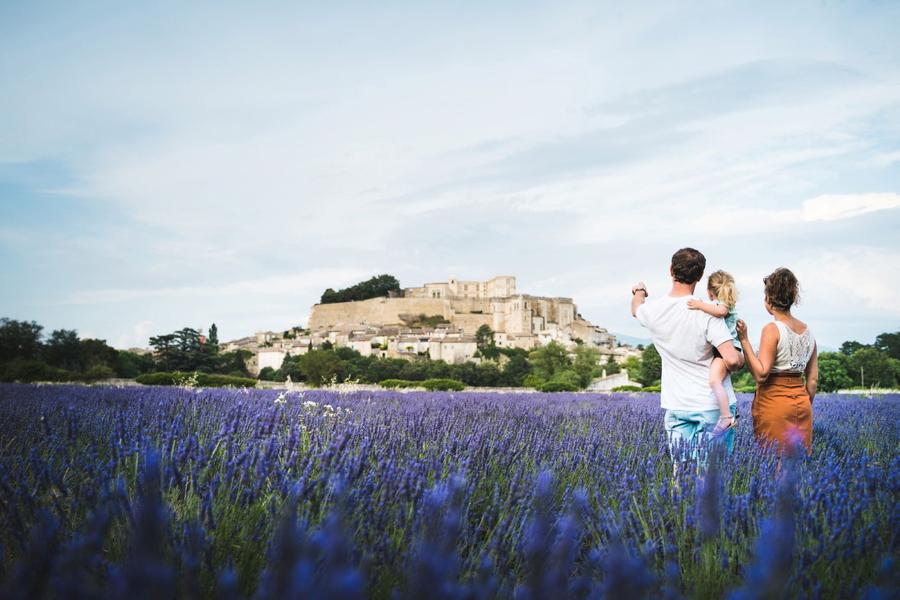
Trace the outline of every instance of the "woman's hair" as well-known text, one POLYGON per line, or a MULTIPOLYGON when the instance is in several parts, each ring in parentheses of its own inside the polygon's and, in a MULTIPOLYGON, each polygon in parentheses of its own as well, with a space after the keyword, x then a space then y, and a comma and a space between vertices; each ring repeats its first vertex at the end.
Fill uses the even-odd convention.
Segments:
POLYGON ((708 279, 707 288, 719 302, 731 309, 735 307, 738 296, 733 276, 723 270, 719 270, 711 273, 708 279))
POLYGON ((798 303, 800 298, 800 288, 798 280, 791 270, 783 267, 777 269, 763 279, 765 287, 765 293, 766 301, 774 308, 785 311, 790 309, 792 305, 798 303))

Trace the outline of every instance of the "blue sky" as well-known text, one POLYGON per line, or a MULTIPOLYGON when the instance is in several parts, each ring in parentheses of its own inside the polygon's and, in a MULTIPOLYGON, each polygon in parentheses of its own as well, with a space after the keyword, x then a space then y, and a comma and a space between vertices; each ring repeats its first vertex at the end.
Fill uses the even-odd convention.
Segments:
POLYGON ((677 247, 692 245, 706 253, 709 266, 734 272, 743 296, 738 309, 756 333, 765 322, 761 277, 782 264, 796 270, 805 291, 797 315, 809 321, 824 347, 900 328, 900 59, 900 4, 889 2, 718 3, 595 3, 308 3, 134 3, 3 2, 0 13, 0 316, 37 320, 49 330, 66 326, 120 347, 145 346, 149 335, 216 322, 224 339, 307 322, 309 309, 325 287, 339 287, 387 271, 409 286, 436 280, 515 274, 526 293, 573 296, 583 316, 618 333, 643 335, 628 313, 630 284, 644 278, 652 294, 666 291, 668 258, 677 247))

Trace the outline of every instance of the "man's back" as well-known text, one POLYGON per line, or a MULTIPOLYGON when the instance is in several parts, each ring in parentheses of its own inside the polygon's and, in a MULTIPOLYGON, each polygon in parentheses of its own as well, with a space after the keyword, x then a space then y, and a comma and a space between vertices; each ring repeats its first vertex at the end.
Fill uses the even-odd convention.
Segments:
MULTIPOLYGON (((687 301, 695 296, 682 296, 674 297, 667 295, 642 304, 636 311, 636 316, 640 323, 648 329, 662 360, 662 380, 661 407, 666 409, 703 411, 718 409, 717 403, 709 385, 709 368, 713 356, 712 348, 733 339, 722 319, 710 316, 700 310, 692 310, 687 307, 687 301)), ((733 393, 729 376, 724 383, 730 397, 733 393)))

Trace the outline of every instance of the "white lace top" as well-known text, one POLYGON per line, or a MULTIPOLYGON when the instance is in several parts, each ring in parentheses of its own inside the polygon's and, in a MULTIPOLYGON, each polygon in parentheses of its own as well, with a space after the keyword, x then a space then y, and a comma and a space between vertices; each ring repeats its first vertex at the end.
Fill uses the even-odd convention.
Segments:
POLYGON ((812 355, 815 345, 814 338, 808 327, 803 333, 797 334, 786 325, 778 320, 774 322, 779 331, 780 335, 776 350, 775 361, 772 368, 772 372, 780 372, 803 373, 812 355))

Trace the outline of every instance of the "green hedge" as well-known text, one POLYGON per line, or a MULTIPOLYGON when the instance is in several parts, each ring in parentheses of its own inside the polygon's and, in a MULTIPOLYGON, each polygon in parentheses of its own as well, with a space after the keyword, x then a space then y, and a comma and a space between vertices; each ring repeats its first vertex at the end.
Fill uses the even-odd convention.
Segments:
POLYGON ((624 385, 620 386, 617 386, 611 389, 612 392, 638 392, 643 391, 642 387, 630 385, 624 385))
POLYGON ((465 388, 465 384, 460 381, 452 379, 428 379, 421 383, 424 388, 430 391, 461 391, 465 388))
POLYGON ((541 392, 547 393, 562 392, 574 392, 579 391, 579 387, 570 383, 558 381, 550 381, 540 385, 537 389, 541 392))
POLYGON ((379 386, 389 389, 401 389, 418 387, 422 386, 423 382, 398 379, 387 379, 379 382, 379 386))
POLYGON ((200 387, 240 387, 244 388, 255 387, 256 383, 255 379, 225 375, 199 373, 169 372, 156 372, 138 376, 135 381, 144 385, 156 385, 167 386, 182 385, 196 375, 196 385, 200 387))

